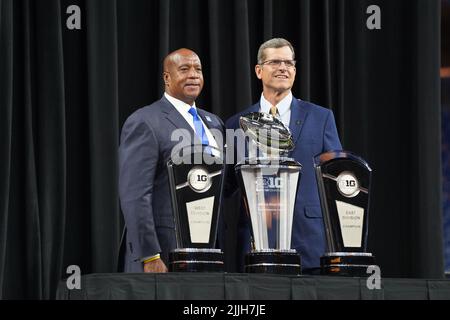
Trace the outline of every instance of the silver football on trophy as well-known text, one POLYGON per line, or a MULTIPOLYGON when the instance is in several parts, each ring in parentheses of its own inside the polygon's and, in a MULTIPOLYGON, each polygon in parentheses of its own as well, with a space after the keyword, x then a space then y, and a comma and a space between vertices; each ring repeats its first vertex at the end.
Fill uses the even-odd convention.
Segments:
POLYGON ((288 127, 284 125, 280 119, 264 112, 254 112, 240 117, 240 126, 245 133, 253 140, 260 149, 267 153, 273 154, 276 153, 285 153, 291 151, 294 147, 292 135, 288 127))

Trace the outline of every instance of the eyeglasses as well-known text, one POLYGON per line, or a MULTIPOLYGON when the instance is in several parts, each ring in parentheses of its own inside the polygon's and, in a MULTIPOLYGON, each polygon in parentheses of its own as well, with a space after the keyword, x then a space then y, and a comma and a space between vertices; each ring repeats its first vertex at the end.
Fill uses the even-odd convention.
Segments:
POLYGON ((283 63, 284 63, 287 68, 294 68, 296 64, 296 61, 294 60, 268 60, 263 62, 259 65, 268 65, 272 67, 280 67, 282 62, 283 63))

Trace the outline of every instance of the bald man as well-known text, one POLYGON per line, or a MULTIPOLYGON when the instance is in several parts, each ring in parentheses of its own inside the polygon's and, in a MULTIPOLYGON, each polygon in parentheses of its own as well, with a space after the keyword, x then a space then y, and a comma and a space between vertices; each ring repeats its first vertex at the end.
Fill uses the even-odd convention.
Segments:
POLYGON ((170 53, 164 60, 163 78, 166 91, 161 99, 134 112, 126 121, 122 129, 119 151, 119 194, 126 227, 124 272, 167 272, 168 256, 170 251, 176 248, 175 228, 170 196, 168 172, 166 166, 172 151, 179 141, 171 141, 171 135, 175 129, 185 129, 189 134, 190 142, 205 136, 197 134, 200 117, 209 146, 218 147, 210 129, 224 130, 223 122, 217 116, 196 107, 195 101, 202 91, 204 82, 201 62, 196 52, 183 48, 170 53))

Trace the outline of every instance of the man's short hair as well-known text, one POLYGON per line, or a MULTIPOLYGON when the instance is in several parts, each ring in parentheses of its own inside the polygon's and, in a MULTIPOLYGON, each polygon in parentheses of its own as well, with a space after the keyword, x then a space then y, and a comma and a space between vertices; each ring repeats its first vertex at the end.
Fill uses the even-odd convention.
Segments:
POLYGON ((259 48, 257 56, 257 61, 259 65, 265 61, 264 50, 268 48, 279 48, 287 46, 291 49, 293 59, 295 59, 295 53, 294 49, 292 45, 288 40, 281 38, 273 38, 263 43, 259 48))

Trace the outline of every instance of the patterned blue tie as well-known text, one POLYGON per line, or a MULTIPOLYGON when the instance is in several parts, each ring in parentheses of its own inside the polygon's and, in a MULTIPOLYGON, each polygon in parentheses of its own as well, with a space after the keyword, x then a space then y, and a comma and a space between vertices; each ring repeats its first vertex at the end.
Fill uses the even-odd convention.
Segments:
MULTIPOLYGON (((206 133, 201 120, 195 108, 191 107, 188 112, 193 116, 193 120, 195 131, 195 132, 200 139, 202 143, 203 146, 208 146, 209 145, 209 141, 207 137, 206 133)), ((205 147, 205 151, 209 153, 212 151, 209 147, 205 147)))

